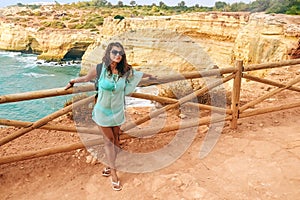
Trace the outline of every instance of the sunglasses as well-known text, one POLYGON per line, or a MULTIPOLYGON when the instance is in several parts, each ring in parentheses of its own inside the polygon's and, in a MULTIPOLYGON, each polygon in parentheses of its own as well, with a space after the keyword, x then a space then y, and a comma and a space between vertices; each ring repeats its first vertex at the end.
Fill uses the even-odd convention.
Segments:
POLYGON ((116 56, 118 54, 121 56, 124 54, 123 51, 112 50, 111 53, 116 56))

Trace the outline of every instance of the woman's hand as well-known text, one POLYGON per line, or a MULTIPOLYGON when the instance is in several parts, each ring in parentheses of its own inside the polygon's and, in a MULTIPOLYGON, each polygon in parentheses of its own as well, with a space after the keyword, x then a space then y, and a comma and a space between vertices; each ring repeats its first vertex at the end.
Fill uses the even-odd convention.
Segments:
POLYGON ((157 76, 154 76, 150 74, 144 73, 143 76, 143 78, 148 78, 150 80, 157 80, 157 76))
POLYGON ((150 75, 149 78, 149 80, 157 80, 157 76, 150 75))
POLYGON ((74 83, 75 83, 73 79, 69 81, 65 88, 65 90, 69 89, 69 88, 73 87, 74 83))

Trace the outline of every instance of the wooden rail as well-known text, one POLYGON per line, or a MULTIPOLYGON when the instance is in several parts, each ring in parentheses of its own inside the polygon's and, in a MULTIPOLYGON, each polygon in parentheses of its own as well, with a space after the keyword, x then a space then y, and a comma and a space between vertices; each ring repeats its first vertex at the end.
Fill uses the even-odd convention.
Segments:
MULTIPOLYGON (((148 94, 136 93, 131 94, 132 97, 145 99, 155 101, 164 104, 165 106, 142 117, 134 122, 125 124, 121 128, 126 132, 121 135, 121 139, 127 139, 133 137, 145 137, 155 134, 159 134, 197 126, 206 125, 223 121, 231 121, 231 128, 236 129, 238 124, 238 119, 292 108, 300 107, 300 102, 298 102, 266 108, 261 108, 253 109, 257 104, 284 90, 300 92, 300 88, 294 85, 300 81, 300 75, 287 83, 281 83, 247 74, 245 72, 257 70, 296 65, 300 65, 300 59, 279 62, 254 65, 244 66, 242 61, 236 61, 235 67, 196 72, 191 72, 180 75, 171 75, 160 77, 156 80, 142 80, 138 86, 146 86, 167 83, 180 80, 200 78, 228 74, 225 78, 221 78, 194 92, 180 99, 174 99, 165 97, 161 97, 148 94), (188 120, 180 124, 170 124, 159 130, 156 128, 146 128, 138 131, 134 130, 135 127, 156 117, 168 110, 176 108, 183 104, 187 106, 216 112, 226 114, 219 117, 203 117, 198 120, 188 120), (233 83, 231 104, 231 108, 222 108, 190 102, 195 97, 205 94, 210 90, 230 80, 233 79, 233 83), (242 85, 242 78, 277 87, 278 88, 249 102, 240 107, 240 96, 242 85)), ((58 117, 72 111, 73 108, 92 101, 95 97, 91 96, 87 98, 77 102, 58 111, 35 122, 26 122, 4 119, 0 119, 0 125, 23 127, 12 134, 0 139, 0 147, 13 140, 35 129, 40 128, 51 130, 97 134, 99 133, 97 127, 92 128, 76 127, 68 127, 52 125, 49 122, 58 117)), ((94 90, 94 84, 87 84, 68 89, 60 88, 15 94, 6 95, 0 96, 0 104, 42 98, 86 92, 94 90)), ((89 146, 102 144, 103 140, 95 140, 82 143, 78 143, 49 148, 37 151, 27 152, 17 155, 4 157, 0 158, 0 164, 4 164, 29 159, 70 151, 89 146)))

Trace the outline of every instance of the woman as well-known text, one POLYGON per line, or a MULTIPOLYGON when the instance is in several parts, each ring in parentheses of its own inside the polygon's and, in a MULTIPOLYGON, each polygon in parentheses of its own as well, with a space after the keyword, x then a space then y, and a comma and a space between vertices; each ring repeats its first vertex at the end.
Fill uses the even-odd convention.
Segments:
MULTIPOLYGON (((118 178, 115 167, 115 162, 117 153, 120 149, 119 140, 120 127, 125 121, 125 115, 124 111, 125 105, 125 96, 133 91, 141 79, 141 78, 146 77, 152 78, 152 76, 135 70, 127 63, 126 55, 123 46, 117 42, 109 44, 105 51, 105 55, 102 59, 102 68, 98 83, 98 97, 92 113, 92 118, 98 126, 100 131, 104 136, 104 147, 109 166, 105 168, 102 173, 103 176, 111 176, 112 186, 113 190, 118 191, 122 189, 119 178, 118 178)), ((76 83, 85 82, 95 79, 97 74, 96 67, 90 69, 87 75, 70 80, 66 88, 67 89, 71 87, 76 83)))

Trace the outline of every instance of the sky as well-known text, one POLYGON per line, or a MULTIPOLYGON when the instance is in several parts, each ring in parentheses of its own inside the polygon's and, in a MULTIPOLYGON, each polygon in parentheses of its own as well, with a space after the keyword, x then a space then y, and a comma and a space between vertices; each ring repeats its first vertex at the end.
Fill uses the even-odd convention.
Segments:
MULTIPOLYGON (((248 3, 252 0, 204 0, 183 0, 185 2, 187 6, 195 6, 193 5, 198 4, 201 6, 214 6, 214 5, 216 1, 220 1, 232 4, 232 3, 243 2, 248 3)), ((0 0, 0 8, 5 7, 11 5, 15 5, 18 3, 26 4, 36 2, 55 2, 55 0, 4 0, 0 0)), ((178 5, 178 3, 182 1, 182 0, 135 0, 135 2, 139 5, 150 5, 154 3, 158 5, 161 1, 165 3, 166 5, 170 6, 174 6, 178 5)), ((114 5, 116 5, 118 1, 122 1, 124 5, 129 5, 130 0, 106 0, 114 5)), ((56 0, 57 2, 62 3, 60 4, 67 3, 78 2, 79 0, 56 0)), ((80 0, 81 1, 92 1, 90 0, 80 0)))

